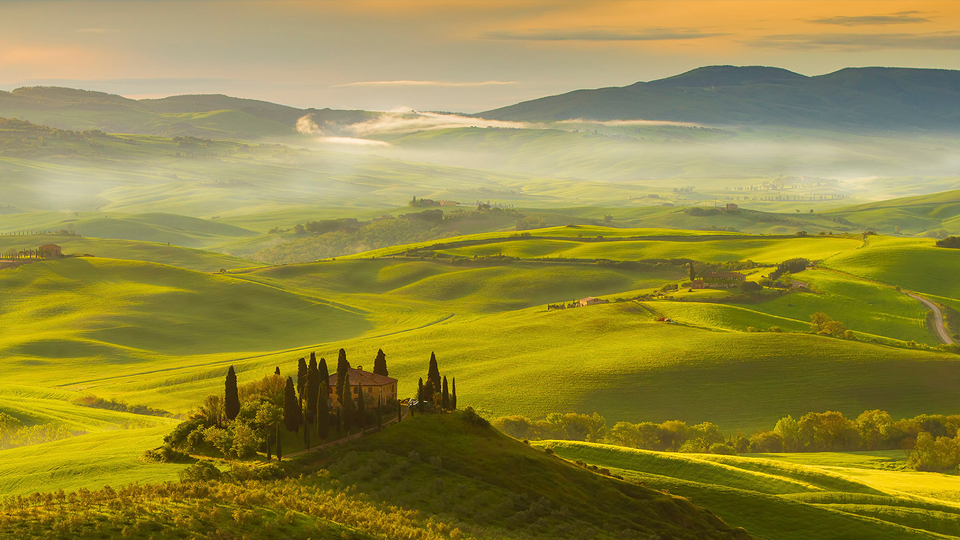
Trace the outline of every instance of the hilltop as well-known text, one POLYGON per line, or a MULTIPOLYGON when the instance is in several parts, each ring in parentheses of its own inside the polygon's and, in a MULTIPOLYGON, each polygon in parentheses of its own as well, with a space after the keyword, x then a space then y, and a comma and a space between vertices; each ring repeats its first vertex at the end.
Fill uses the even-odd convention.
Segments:
POLYGON ((766 67, 707 66, 668 78, 626 86, 576 91, 529 101, 477 114, 481 118, 536 122, 583 119, 605 121, 639 119, 719 125, 772 125, 852 130, 924 129, 954 131, 960 114, 960 71, 924 69, 882 68, 846 68, 833 73, 810 77, 782 69, 766 67))

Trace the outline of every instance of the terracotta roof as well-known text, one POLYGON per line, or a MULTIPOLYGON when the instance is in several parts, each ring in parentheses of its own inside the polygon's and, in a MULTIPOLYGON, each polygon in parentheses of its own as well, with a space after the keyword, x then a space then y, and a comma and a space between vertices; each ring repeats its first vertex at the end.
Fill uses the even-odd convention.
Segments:
MULTIPOLYGON (((351 386, 357 385, 366 386, 383 386, 396 383, 397 379, 372 373, 354 368, 348 368, 348 375, 351 386)), ((337 384, 337 374, 335 373, 329 376, 329 384, 331 388, 335 388, 337 384)))

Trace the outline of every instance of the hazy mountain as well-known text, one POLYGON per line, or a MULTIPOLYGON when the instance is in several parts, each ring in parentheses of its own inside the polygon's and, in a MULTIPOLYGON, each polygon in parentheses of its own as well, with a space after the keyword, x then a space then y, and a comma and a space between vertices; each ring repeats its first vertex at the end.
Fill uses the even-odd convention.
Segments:
POLYGON ((579 119, 602 120, 644 119, 726 125, 737 124, 776 125, 849 129, 913 129, 956 130, 960 119, 960 71, 927 69, 880 68, 848 68, 829 74, 810 77, 779 68, 758 67, 711 66, 696 69, 673 77, 627 86, 574 91, 565 94, 541 98, 478 114, 482 118, 525 121, 549 121, 579 119))
POLYGON ((18 118, 61 129, 83 130, 98 129, 109 132, 173 136, 188 135, 204 137, 254 138, 294 134, 296 120, 310 113, 316 122, 353 123, 369 117, 365 111, 348 111, 325 109, 302 109, 256 100, 231 97, 223 95, 185 95, 156 99, 135 100, 107 93, 56 87, 22 87, 9 92, 0 92, 0 117, 18 118))

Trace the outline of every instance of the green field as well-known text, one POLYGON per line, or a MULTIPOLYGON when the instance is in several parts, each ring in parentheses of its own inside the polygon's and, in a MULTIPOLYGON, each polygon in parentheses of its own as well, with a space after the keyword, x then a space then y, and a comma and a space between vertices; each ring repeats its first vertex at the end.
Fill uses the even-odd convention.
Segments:
POLYGON ((905 455, 900 451, 846 454, 786 454, 733 457, 695 454, 669 454, 595 444, 564 441, 535 442, 536 447, 550 447, 561 457, 607 468, 628 480, 689 498, 693 503, 708 507, 730 525, 743 527, 760 539, 921 538, 955 537, 960 534, 960 505, 957 498, 959 485, 955 478, 938 474, 889 470, 891 464, 901 463, 905 455))

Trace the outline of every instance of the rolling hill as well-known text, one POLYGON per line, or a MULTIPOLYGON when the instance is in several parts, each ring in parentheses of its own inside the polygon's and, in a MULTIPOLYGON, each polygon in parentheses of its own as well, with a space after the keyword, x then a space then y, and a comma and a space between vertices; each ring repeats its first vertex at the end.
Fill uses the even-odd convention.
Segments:
POLYGON ((960 112, 960 71, 889 68, 848 68, 824 75, 809 77, 778 68, 760 67, 708 66, 668 78, 621 87, 581 90, 525 102, 481 113, 476 116, 490 119, 537 122, 581 119, 605 121, 639 119, 717 125, 774 125, 849 130, 922 129, 955 131, 960 112))

